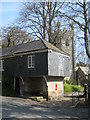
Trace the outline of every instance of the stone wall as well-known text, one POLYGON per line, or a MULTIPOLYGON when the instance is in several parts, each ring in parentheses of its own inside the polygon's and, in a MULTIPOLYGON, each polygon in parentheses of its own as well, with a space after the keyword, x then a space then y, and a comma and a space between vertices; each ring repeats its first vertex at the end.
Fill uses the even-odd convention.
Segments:
POLYGON ((48 98, 51 100, 60 100, 61 98, 62 96, 63 98, 64 91, 63 82, 63 78, 57 77, 49 77, 48 80, 47 84, 48 86, 48 98))
POLYGON ((65 78, 61 77, 57 77, 51 76, 53 77, 46 77, 46 79, 43 77, 29 78, 24 78, 24 88, 23 86, 24 94, 26 95, 33 96, 31 95, 37 96, 37 95, 41 96, 40 95, 44 97, 45 98, 47 98, 48 95, 48 99, 51 100, 58 100, 62 97, 63 97, 64 92, 63 83, 63 79, 65 78))
POLYGON ((70 66, 69 64, 70 68, 70 74, 68 78, 65 79, 73 79, 73 65, 76 66, 75 61, 75 50, 76 49, 73 50, 73 48, 75 48, 75 39, 74 41, 74 38, 72 42, 72 38, 75 36, 73 36, 73 32, 72 31, 68 31, 64 29, 64 30, 59 29, 58 28, 56 32, 52 34, 52 42, 55 46, 61 50, 62 50, 67 53, 69 54, 70 58, 70 66), (71 43, 73 42, 73 44, 71 43), (73 51, 72 53, 72 49, 73 51), (73 59, 74 57, 74 61, 73 59))
POLYGON ((30 78, 24 78, 24 84, 23 91, 24 89, 24 94, 34 95, 37 94, 35 95, 43 94, 43 90, 44 86, 43 88, 44 84, 43 86, 44 83, 43 78, 39 77, 34 78, 34 77, 30 78))

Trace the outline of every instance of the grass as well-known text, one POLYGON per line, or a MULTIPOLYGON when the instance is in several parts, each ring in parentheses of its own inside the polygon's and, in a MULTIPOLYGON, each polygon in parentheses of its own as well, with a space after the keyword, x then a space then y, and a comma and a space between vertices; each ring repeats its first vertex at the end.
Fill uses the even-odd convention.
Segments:
POLYGON ((77 85, 64 84, 64 91, 65 93, 70 92, 78 92, 76 91, 83 92, 84 91, 84 87, 80 86, 80 87, 77 85))

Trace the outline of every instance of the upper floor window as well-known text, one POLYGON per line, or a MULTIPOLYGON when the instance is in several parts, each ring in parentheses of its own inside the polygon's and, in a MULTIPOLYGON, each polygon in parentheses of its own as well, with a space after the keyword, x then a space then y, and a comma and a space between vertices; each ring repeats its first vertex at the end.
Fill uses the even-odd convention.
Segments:
POLYGON ((0 71, 3 71, 3 60, 0 60, 0 71))
POLYGON ((34 68, 35 66, 35 55, 29 55, 28 58, 28 68, 34 68))

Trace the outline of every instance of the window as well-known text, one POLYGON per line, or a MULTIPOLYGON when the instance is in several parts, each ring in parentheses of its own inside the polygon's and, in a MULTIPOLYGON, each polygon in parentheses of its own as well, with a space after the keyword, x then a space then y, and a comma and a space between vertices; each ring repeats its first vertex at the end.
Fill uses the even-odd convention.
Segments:
POLYGON ((29 55, 28 58, 28 68, 34 68, 35 66, 35 55, 29 55))
POLYGON ((3 60, 0 60, 0 71, 3 71, 3 60))
POLYGON ((66 43, 66 46, 69 46, 69 40, 67 38, 65 45, 66 43))

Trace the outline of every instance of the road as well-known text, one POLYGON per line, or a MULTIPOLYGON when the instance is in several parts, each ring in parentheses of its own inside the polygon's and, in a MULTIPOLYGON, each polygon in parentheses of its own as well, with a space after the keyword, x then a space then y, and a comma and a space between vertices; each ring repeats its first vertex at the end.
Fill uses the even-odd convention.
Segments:
POLYGON ((71 107, 71 102, 66 100, 67 101, 47 102, 37 102, 27 99, 12 97, 2 97, 2 116, 3 120, 5 119, 3 118, 43 118, 54 119, 55 117, 55 120, 61 118, 63 118, 63 120, 67 118, 79 118, 80 120, 83 119, 87 120, 88 116, 88 108, 84 107, 85 108, 80 107, 82 108, 75 108, 71 107))

